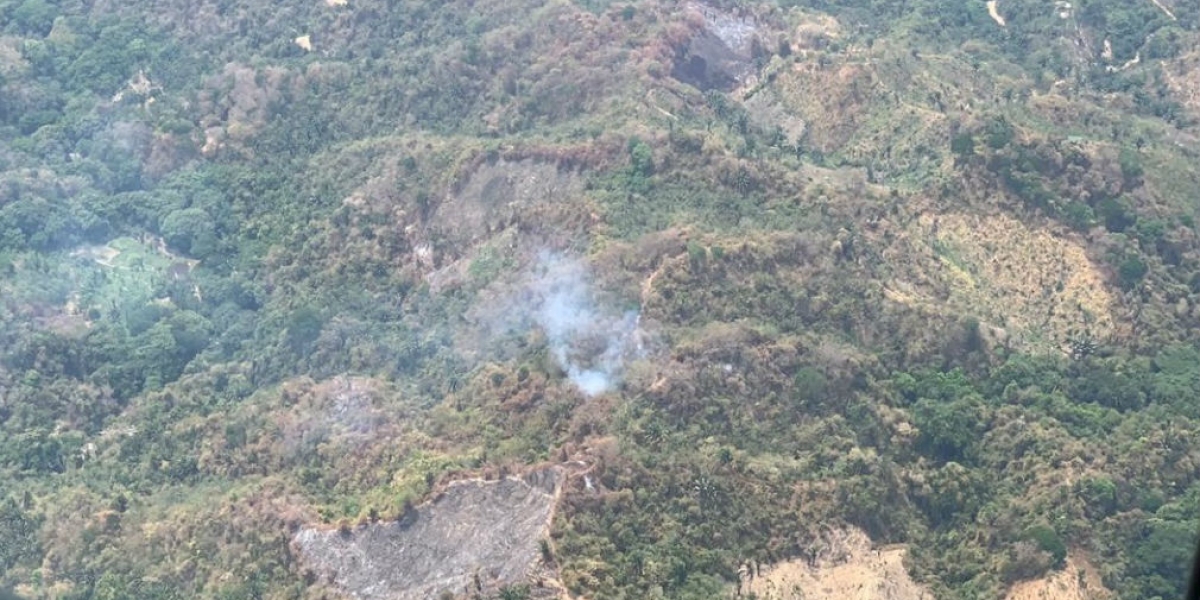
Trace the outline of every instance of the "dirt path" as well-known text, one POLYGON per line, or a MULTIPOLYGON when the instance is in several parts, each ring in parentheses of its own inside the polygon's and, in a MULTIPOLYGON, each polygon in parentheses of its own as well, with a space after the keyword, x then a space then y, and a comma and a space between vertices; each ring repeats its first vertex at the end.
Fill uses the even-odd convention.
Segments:
MULTIPOLYGON (((998 11, 998 0, 989 0, 986 4, 989 14, 994 21, 1002 27, 1006 27, 1006 22, 1003 16, 998 11)), ((1152 0, 1157 3, 1159 0, 1152 0)))
POLYGON ((667 266, 667 260, 663 260, 661 264, 655 269, 643 283, 641 287, 640 300, 643 307, 647 305, 651 297, 655 280, 664 270, 667 266))
POLYGON ((1178 20, 1176 16, 1171 9, 1166 6, 1159 0, 1151 0, 1154 4, 1166 14, 1171 20, 1176 21, 1178 20))
POLYGON ((647 104, 651 107, 665 116, 673 120, 679 119, 673 114, 657 105, 654 99, 654 90, 650 90, 647 94, 646 99, 647 104))

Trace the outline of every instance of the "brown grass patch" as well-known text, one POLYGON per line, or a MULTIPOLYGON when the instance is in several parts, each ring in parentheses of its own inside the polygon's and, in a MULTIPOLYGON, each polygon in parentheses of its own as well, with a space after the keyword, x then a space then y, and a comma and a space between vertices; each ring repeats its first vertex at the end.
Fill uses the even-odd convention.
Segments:
POLYGON ((1073 335, 1084 332, 1097 337, 1113 335, 1115 328, 1113 314, 1115 303, 1103 272, 1087 255, 1082 244, 1058 236, 1045 229, 1032 228, 1006 215, 925 214, 918 217, 908 230, 907 237, 893 255, 917 262, 908 273, 909 282, 900 278, 888 284, 890 300, 928 310, 938 306, 976 317, 989 326, 1002 330, 1015 345, 1045 349, 1060 347, 1073 335))
POLYGON ((1163 64, 1162 73, 1165 82, 1177 100, 1189 111, 1200 115, 1200 49, 1189 53, 1174 60, 1163 64))

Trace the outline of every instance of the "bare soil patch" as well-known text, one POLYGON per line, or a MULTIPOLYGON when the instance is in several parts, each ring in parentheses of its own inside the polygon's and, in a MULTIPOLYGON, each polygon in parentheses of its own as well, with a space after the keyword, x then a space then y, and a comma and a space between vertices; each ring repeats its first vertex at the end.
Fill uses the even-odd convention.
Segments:
POLYGON ((813 549, 817 556, 778 564, 753 574, 747 572, 743 574, 740 592, 744 597, 753 594, 761 600, 933 600, 930 592, 910 578, 903 564, 906 549, 902 546, 873 547, 871 540, 860 529, 829 532, 820 548, 813 549))
POLYGON ((1054 572, 1041 579, 1021 582, 1013 586, 1005 597, 1006 600, 1107 600, 1113 597, 1113 593, 1104 587, 1099 574, 1091 564, 1079 556, 1069 555, 1064 570, 1054 572))

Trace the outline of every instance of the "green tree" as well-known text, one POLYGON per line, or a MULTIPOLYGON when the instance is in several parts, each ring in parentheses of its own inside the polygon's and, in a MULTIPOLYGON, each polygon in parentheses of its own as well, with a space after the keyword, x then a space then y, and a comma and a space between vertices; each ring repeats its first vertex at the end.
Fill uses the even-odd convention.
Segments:
POLYGON ((631 168, 634 174, 644 177, 649 177, 654 174, 655 168, 653 157, 653 152, 650 146, 640 139, 634 138, 629 141, 629 151, 631 168))
POLYGON ((1067 552, 1066 544, 1055 530, 1048 526, 1039 524, 1029 527, 1022 535, 1022 539, 1034 542, 1042 550, 1050 554, 1053 560, 1054 568, 1061 569, 1065 564, 1067 552))
POLYGON ((143 387, 150 389, 158 389, 163 385, 175 380, 182 371, 184 365, 181 360, 181 353, 170 325, 164 321, 160 321, 137 339, 138 349, 133 357, 143 376, 143 387))
POLYGON ((211 334, 211 323, 204 316, 189 310, 182 310, 171 315, 167 322, 179 353, 180 360, 184 362, 188 361, 209 345, 211 334))
POLYGON ((975 138, 970 132, 961 132, 952 137, 951 142, 951 151, 955 155, 957 164, 967 164, 975 155, 975 138))
POLYGON ((1144 406, 1146 398, 1145 391, 1148 381, 1148 375, 1137 361, 1128 361, 1120 357, 1100 358, 1089 358, 1074 365, 1069 391, 1071 398, 1078 402, 1092 402, 1122 411, 1135 409, 1144 406))
POLYGON ((1123 258, 1118 266, 1118 275, 1121 286, 1126 289, 1133 289, 1149 272, 1149 267, 1141 257, 1131 252, 1123 258))
POLYGON ((1096 207, 1096 211, 1109 231, 1117 233, 1123 232, 1136 223, 1137 217, 1128 201, 1121 198, 1107 197, 1100 201, 1096 207))
POLYGON ((24 32, 40 37, 46 36, 50 31, 58 11, 56 7, 42 0, 25 0, 12 13, 13 22, 24 32))
POLYGON ((1090 518, 1097 519, 1102 519, 1113 513, 1117 508, 1117 486, 1111 479, 1102 476, 1085 478, 1075 484, 1076 494, 1084 503, 1085 510, 1090 518))
POLYGON ((293 311, 288 320, 286 334, 289 345, 296 350, 303 349, 316 340, 324 326, 325 321, 319 310, 310 306, 306 306, 293 311))
POLYGON ((1193 552, 1196 546, 1196 528, 1193 522, 1155 519, 1148 523, 1143 539, 1134 541, 1131 554, 1132 558, 1129 570, 1136 595, 1128 597, 1151 598, 1158 596, 1164 598, 1177 598, 1183 596, 1193 552))
POLYGON ((1016 131, 1012 124, 1005 117, 995 117, 989 121, 984 130, 984 134, 987 145, 993 149, 999 150, 1006 147, 1011 144, 1015 137, 1016 131))
POLYGON ((202 257, 212 252, 215 248, 216 241, 215 230, 211 216, 201 208, 187 208, 173 211, 164 218, 161 227, 162 235, 169 245, 184 253, 202 257))
POLYGON ((814 406, 819 405, 826 400, 826 396, 828 392, 828 380, 822 372, 812 367, 806 367, 799 368, 793 378, 792 391, 798 402, 805 406, 814 406))
POLYGON ((949 401, 925 399, 918 400, 912 408, 913 421, 920 433, 918 444, 921 449, 938 460, 955 461, 972 458, 974 446, 978 438, 978 434, 985 425, 985 413, 982 401, 978 396, 971 394, 949 401))
POLYGON ((531 597, 528 586, 505 586, 499 591, 498 600, 527 600, 531 597))
POLYGON ((1127 147, 1123 147, 1119 152, 1118 161, 1127 190, 1141 184, 1145 172, 1142 158, 1139 152, 1134 149, 1127 147))

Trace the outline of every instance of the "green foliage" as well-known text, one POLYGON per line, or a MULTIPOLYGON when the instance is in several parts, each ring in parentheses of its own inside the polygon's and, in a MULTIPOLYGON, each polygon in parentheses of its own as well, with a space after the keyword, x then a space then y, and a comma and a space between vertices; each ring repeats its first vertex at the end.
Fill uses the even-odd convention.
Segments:
POLYGON ((1054 568, 1061 569, 1065 564, 1067 549, 1065 542, 1054 529, 1048 526, 1039 524, 1026 529, 1021 537, 1037 544, 1038 548, 1050 554, 1052 558, 1054 568))
POLYGON ((964 163, 970 161, 975 155, 975 137, 969 132, 960 132, 952 137, 951 141, 950 150, 955 156, 957 162, 964 163))
POLYGON ((167 321, 167 325, 170 329, 172 337, 179 352, 179 358, 182 363, 189 361, 207 347, 210 341, 211 331, 211 323, 203 316, 193 311, 183 310, 173 313, 167 321))
POLYGON ((1129 188, 1135 187, 1140 184, 1145 174, 1142 158, 1136 150, 1128 147, 1122 147, 1119 152, 1119 164, 1126 187, 1129 188))
POLYGON ((305 306, 291 312, 286 329, 288 342, 294 350, 300 351, 317 339, 323 327, 325 322, 319 310, 311 306, 305 306))
POLYGON ((183 253, 203 257, 208 255, 215 249, 215 232, 212 217, 202 209, 193 207, 174 211, 170 213, 163 219, 161 227, 162 235, 169 245, 183 253))
POLYGON ((937 460, 946 461, 971 460, 974 456, 974 448, 978 434, 987 423, 981 400, 973 394, 947 401, 922 398, 915 403, 912 410, 914 424, 920 432, 920 448, 937 460))
POLYGON ((499 591, 498 600, 528 600, 530 597, 530 590, 528 586, 506 586, 499 591))
POLYGON ((1128 201, 1118 198, 1104 198, 1097 207, 1098 216, 1102 219, 1108 231, 1119 233, 1124 231, 1135 224, 1137 219, 1128 201))
POLYGON ((39 191, 28 191, 0 205, 0 249, 16 251, 29 249, 47 251, 68 247, 83 241, 94 241, 107 232, 107 226, 86 207, 81 205, 78 200, 39 191))
POLYGON ((1081 202, 1069 202, 1064 209, 1064 222, 1073 229, 1077 231, 1086 231, 1094 225, 1096 220, 1096 215, 1094 210, 1086 204, 1081 202))
POLYGON ((1081 5, 1080 18, 1083 23, 1105 33, 1112 45, 1114 60, 1120 62, 1132 59, 1149 36, 1169 22, 1168 18, 1153 6, 1146 6, 1121 2, 1114 0, 1093 0, 1081 5))
POLYGON ((804 404, 818 404, 825 400, 828 389, 828 381, 824 374, 816 369, 807 366, 799 369, 793 379, 793 393, 804 404))
POLYGON ((1076 485, 1076 492, 1084 503, 1089 518, 1096 519, 1102 519, 1113 513, 1117 507, 1117 486, 1112 480, 1106 477, 1091 477, 1080 481, 1076 485))
POLYGON ((1003 117, 996 117, 989 121, 984 130, 984 138, 986 143, 990 148, 998 150, 1009 146, 1013 141, 1015 137, 1015 130, 1011 123, 1003 117))
POLYGON ((1196 529, 1192 520, 1169 520, 1155 519, 1148 522, 1140 540, 1132 540, 1132 567, 1130 571, 1134 584, 1122 591, 1121 598, 1165 598, 1178 597, 1183 593, 1184 584, 1188 579, 1193 549, 1196 543, 1196 529))
POLYGON ((19 31, 41 37, 48 34, 58 13, 57 7, 43 0, 25 0, 11 12, 12 23, 18 27, 19 31))
POLYGON ((649 177, 653 175, 655 170, 652 150, 648 144, 636 138, 632 138, 629 142, 630 168, 634 175, 642 177, 649 177))
POLYGON ((1111 358, 1086 359, 1075 366, 1077 373, 1072 382, 1070 394, 1072 398, 1080 402, 1092 402, 1119 410, 1127 410, 1139 408, 1144 405, 1146 379, 1148 375, 1141 363, 1129 363, 1111 358))
POLYGON ((42 554, 38 533, 42 520, 36 515, 28 513, 12 498, 4 498, 0 503, 0 573, 21 564, 35 564, 42 554))
POLYGON ((1141 257, 1133 253, 1128 253, 1117 265, 1118 278, 1123 288, 1130 289, 1134 287, 1146 276, 1149 271, 1149 267, 1141 257))

